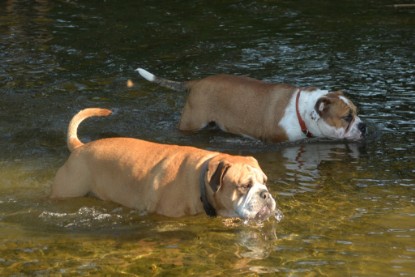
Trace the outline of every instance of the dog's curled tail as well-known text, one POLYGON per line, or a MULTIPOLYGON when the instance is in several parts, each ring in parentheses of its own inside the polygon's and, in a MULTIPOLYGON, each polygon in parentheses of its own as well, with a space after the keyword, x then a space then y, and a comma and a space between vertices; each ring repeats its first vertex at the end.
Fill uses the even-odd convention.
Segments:
POLYGON ((75 115, 70 122, 68 127, 67 142, 68 147, 71 152, 78 147, 82 146, 83 144, 78 138, 77 134, 77 130, 81 122, 89 117, 106 116, 110 115, 112 113, 111 111, 107 109, 97 108, 88 108, 82 110, 75 115))
POLYGON ((177 91, 182 91, 186 90, 186 83, 184 82, 180 82, 169 80, 159 77, 158 77, 144 69, 140 68, 137 68, 136 71, 145 79, 151 82, 153 82, 167 88, 177 91))

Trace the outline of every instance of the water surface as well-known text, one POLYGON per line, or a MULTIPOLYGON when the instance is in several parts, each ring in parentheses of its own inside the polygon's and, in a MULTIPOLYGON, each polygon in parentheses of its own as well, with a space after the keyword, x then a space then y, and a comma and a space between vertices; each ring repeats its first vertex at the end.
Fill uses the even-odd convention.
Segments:
POLYGON ((183 3, 179 1, 21 1, 6 1, 0 4, 0 271, 2 275, 85 275, 108 274, 131 275, 253 275, 267 273, 284 276, 324 275, 331 276, 407 276, 415 274, 415 123, 415 48, 415 9, 394 9, 391 1, 344 1, 340 4, 326 1, 225 1, 183 3), (247 224, 234 219, 210 218, 204 215, 175 219, 143 215, 118 205, 91 198, 52 201, 47 198, 51 181, 56 171, 69 155, 65 142, 67 123, 79 109, 93 106, 109 108, 116 112, 109 118, 88 120, 79 128, 80 137, 85 141, 111 136, 131 136, 159 142, 194 146, 231 153, 256 156, 269 179, 269 187, 285 215, 280 223, 272 220, 261 225, 247 224), (269 145, 212 130, 189 136, 178 132, 176 128, 186 95, 155 86, 140 79, 133 70, 139 66, 170 79, 187 80, 218 73, 246 75, 271 82, 285 82, 301 86, 315 86, 325 89, 342 89, 357 105, 362 118, 369 124, 370 136, 361 142, 310 141, 269 145), (132 80, 135 86, 128 88, 126 80, 132 80))

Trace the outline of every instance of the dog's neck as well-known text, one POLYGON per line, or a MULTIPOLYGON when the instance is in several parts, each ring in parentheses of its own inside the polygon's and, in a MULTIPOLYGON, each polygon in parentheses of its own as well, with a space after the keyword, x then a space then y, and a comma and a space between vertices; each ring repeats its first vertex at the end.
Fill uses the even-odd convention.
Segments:
POLYGON ((296 108, 296 113, 298 121, 299 124, 302 132, 309 138, 313 137, 313 135, 308 129, 299 111, 299 101, 301 94, 301 89, 299 89, 297 93, 296 100, 296 104, 295 102, 296 108))
POLYGON ((302 119, 306 128, 300 127, 301 131, 308 137, 307 132, 313 134, 310 136, 318 137, 321 133, 317 123, 320 117, 315 109, 315 105, 319 98, 329 93, 329 91, 325 90, 319 90, 319 89, 312 91, 306 91, 299 89, 297 93, 296 100, 299 98, 296 102, 296 109, 297 117, 302 119))
POLYGON ((209 162, 211 161, 211 158, 209 159, 203 163, 201 170, 199 183, 200 187, 200 195, 201 193, 200 199, 203 205, 205 212, 208 216, 213 217, 217 216, 217 214, 216 210, 209 201, 207 195, 205 180, 206 179, 205 177, 207 173, 208 169, 209 162))

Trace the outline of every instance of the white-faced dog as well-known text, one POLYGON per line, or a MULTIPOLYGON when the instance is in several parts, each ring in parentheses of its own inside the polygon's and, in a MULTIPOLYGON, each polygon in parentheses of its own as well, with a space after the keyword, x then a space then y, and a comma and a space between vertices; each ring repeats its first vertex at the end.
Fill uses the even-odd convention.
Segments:
POLYGON ((183 82, 177 82, 158 77, 143 69, 137 68, 138 73, 147 80, 178 91, 189 91, 188 97, 183 110, 179 126, 179 130, 195 132, 200 130, 213 121, 223 131, 271 142, 294 141, 309 137, 316 137, 336 139, 359 140, 366 134, 366 126, 357 115, 356 108, 352 101, 345 97, 341 91, 332 92, 311 87, 301 88, 286 84, 276 84, 266 83, 255 79, 222 74, 210 76, 203 79, 183 82))

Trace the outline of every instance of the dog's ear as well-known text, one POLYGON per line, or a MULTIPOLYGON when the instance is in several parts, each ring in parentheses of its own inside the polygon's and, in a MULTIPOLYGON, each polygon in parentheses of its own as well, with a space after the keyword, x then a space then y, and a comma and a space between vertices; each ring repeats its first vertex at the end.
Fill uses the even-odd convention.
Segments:
POLYGON ((230 165, 229 163, 222 161, 217 165, 216 169, 214 168, 209 167, 209 171, 211 171, 210 173, 214 170, 214 174, 209 174, 210 178, 209 180, 209 184, 211 188, 214 192, 218 191, 223 182, 223 178, 227 170, 229 169, 230 165))
POLYGON ((332 103, 330 98, 326 97, 322 97, 320 98, 319 98, 315 105, 315 109, 317 113, 321 116, 326 112, 328 111, 329 107, 330 104, 332 103))

